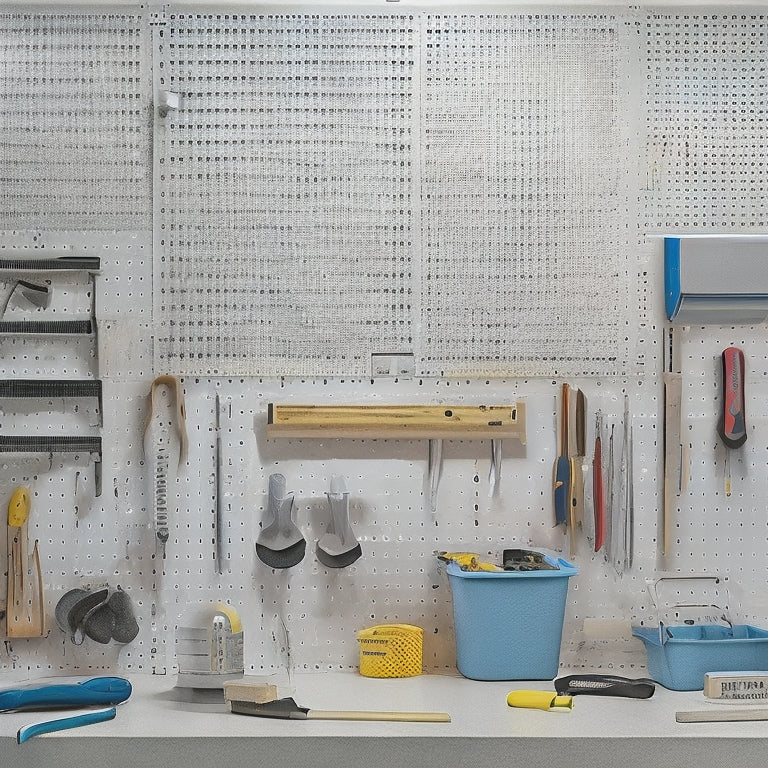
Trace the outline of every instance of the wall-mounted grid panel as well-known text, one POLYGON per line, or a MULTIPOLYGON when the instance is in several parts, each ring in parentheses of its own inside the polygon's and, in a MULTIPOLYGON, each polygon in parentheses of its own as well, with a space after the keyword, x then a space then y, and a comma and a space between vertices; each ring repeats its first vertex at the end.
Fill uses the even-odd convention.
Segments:
POLYGON ((371 352, 412 348, 412 274, 413 232, 412 167, 415 31, 409 16, 169 14, 157 33, 157 54, 163 66, 159 88, 181 94, 181 108, 170 113, 159 132, 159 209, 162 257, 157 273, 156 319, 160 321, 157 349, 158 367, 182 374, 255 374, 368 373, 371 352))
POLYGON ((613 15, 587 14, 486 15, 468 13, 425 16, 422 29, 421 101, 422 224, 422 370, 428 375, 541 375, 618 374, 635 369, 635 337, 628 323, 635 297, 629 289, 637 274, 627 230, 632 165, 625 161, 628 136, 626 66, 628 46, 621 19, 613 15))
POLYGON ((151 228, 151 95, 149 33, 143 13, 56 11, 32 10, 23 13, 6 11, 0 15, 0 228, 34 229, 145 230, 151 228))
MULTIPOLYGON (((76 649, 56 626, 47 638, 0 645, 0 671, 17 680, 23 672, 95 670, 174 671, 175 628, 216 600, 227 600, 239 611, 246 629, 246 670, 264 675, 284 669, 287 631, 294 666, 303 669, 356 669, 358 656, 354 633, 365 626, 386 621, 410 621, 426 628, 426 670, 453 672, 451 596, 445 574, 432 552, 444 548, 496 552, 508 544, 535 544, 568 552, 568 541, 552 523, 552 484, 559 381, 531 378, 393 378, 184 378, 191 452, 173 489, 172 533, 161 566, 151 523, 151 492, 142 439, 152 375, 152 329, 146 235, 89 240, 87 233, 55 232, 57 215, 47 210, 44 230, 10 233, 0 244, 61 251, 82 246, 103 258, 103 273, 97 281, 98 361, 89 342, 7 339, 2 351, 3 377, 66 376, 92 378, 98 365, 104 380, 104 493, 94 498, 93 465, 83 456, 2 457, 0 472, 5 503, 16 483, 29 483, 34 491, 31 530, 40 542, 49 619, 60 595, 76 585, 121 584, 134 600, 141 632, 129 646, 87 644, 76 649), (429 510, 427 441, 341 440, 267 440, 264 433, 268 402, 469 403, 505 402, 525 399, 528 419, 527 446, 504 440, 501 478, 494 494, 489 492, 490 446, 487 442, 445 441, 436 515, 429 510), (265 566, 255 555, 253 543, 263 524, 269 473, 283 471, 296 498, 296 519, 308 542, 302 565, 281 574, 265 566), (344 474, 351 493, 352 523, 364 556, 349 568, 334 572, 319 565, 314 546, 329 524, 326 494, 332 474, 344 474), (222 403, 224 573, 217 574, 214 537, 215 393, 222 403)), ((728 576, 732 616, 766 626, 768 613, 763 586, 766 566, 765 455, 767 354, 764 328, 694 328, 682 332, 685 434, 690 436, 692 472, 688 491, 676 501, 672 553, 662 559, 658 541, 661 499, 661 340, 662 309, 661 240, 642 237, 643 285, 650 306, 636 306, 634 276, 628 280, 629 327, 648 319, 645 377, 621 378, 572 376, 570 383, 585 390, 591 418, 599 408, 604 418, 604 452, 613 433, 615 466, 620 462, 625 392, 633 430, 635 549, 631 568, 603 552, 592 554, 588 518, 574 560, 581 570, 569 586, 562 661, 567 667, 639 674, 646 656, 638 640, 610 640, 586 622, 655 623, 644 584, 669 569, 678 573, 719 572, 728 576), (748 443, 732 457, 732 495, 723 491, 723 451, 713 426, 719 408, 718 357, 728 344, 741 345, 747 357, 748 443)), ((568 18, 597 48, 584 45, 583 55, 602 54, 578 66, 612 78, 627 35, 634 62, 647 63, 655 57, 644 25, 663 25, 670 35, 670 15, 628 11, 612 17, 597 12, 568 18)), ((95 403, 50 398, 33 408, 29 402, 0 403, 2 426, 34 435, 96 429, 95 403)), ((665 88, 674 94, 667 120, 685 103, 715 103, 699 88, 710 60, 691 58, 684 69, 664 71, 665 88)), ((734 146, 764 118, 761 83, 732 66, 725 73, 733 91, 743 90, 755 113, 740 123, 741 101, 722 102, 734 123, 734 146)), ((520 14, 511 19, 473 17, 489 103, 506 93, 487 53, 489 30, 520 29, 520 14)), ((215 15, 185 21, 193 39, 205 36, 206 61, 235 61, 231 41, 200 30, 231 28, 233 18, 215 15)), ((692 39, 706 28, 737 49, 744 20, 714 11, 687 16, 692 39)), ((425 69, 427 28, 422 18, 408 19, 402 40, 417 40, 408 88, 425 83, 425 69)), ((212 114, 192 141, 219 141, 205 174, 227 169, 227 138, 214 127, 236 119, 212 114)), ((287 41, 280 41, 283 58, 265 59, 264 69, 272 78, 305 76, 306 67, 288 68, 287 41)), ((457 40, 469 21, 465 14, 432 14, 429 21, 457 40)), ((411 192, 410 234, 423 238, 429 202, 411 192)), ((326 17, 299 16, 312 45, 331 39, 326 17)), ((398 157, 416 158, 410 174, 438 167, 414 138, 398 157)), ((165 269, 174 221, 158 218, 158 271, 165 269)), ((627 163, 645 163, 645 134, 639 129, 627 144, 627 163)), ((660 118, 651 101, 638 109, 643 130, 660 118)), ((746 202, 735 207, 739 229, 756 226, 746 202)), ((742 165, 731 168, 736 189, 749 182, 760 200, 759 179, 742 180, 742 165)), ((690 131, 714 151, 717 137, 691 123, 690 131)), ((645 77, 626 80, 632 96, 646 97, 645 77)), ((624 103, 624 97, 600 86, 604 105, 624 103)), ((565 35, 554 10, 543 27, 565 35)), ((205 277, 209 289, 232 288, 223 278, 205 277)), ((413 260, 409 266, 422 292, 423 266, 413 260)), ((692 185, 692 201, 708 200, 706 188, 692 185)), ((158 138, 179 118, 172 114, 157 126, 158 138)), ((611 496, 617 503, 625 491, 617 475, 611 496)), ((384 21, 377 16, 369 25, 378 41, 384 21)), ((763 39, 768 21, 759 14, 755 34, 763 39)), ((416 123, 421 138, 423 117, 436 118, 421 106, 416 123)), ((281 156, 262 155, 276 174, 281 156)), ((221 269, 235 270, 235 256, 227 253, 221 269)), ((456 279, 469 280, 472 273, 457 267, 456 279)), ((543 153, 528 124, 530 146, 543 153)), ((246 25, 266 23, 261 17, 246 17, 246 25)), ((720 227, 720 215, 710 215, 709 225, 720 227)), ((679 228, 695 232, 690 217, 679 228)), ((274 141, 280 139, 276 123, 270 123, 274 141)), ((271 106, 280 104, 276 85, 271 106)))
POLYGON ((644 72, 645 92, 643 96, 646 164, 644 186, 645 218, 639 224, 655 231, 742 231, 764 229, 768 221, 768 122, 768 16, 763 12, 697 12, 681 9, 672 13, 649 14, 640 24, 641 67, 644 72))
POLYGON ((418 372, 428 375, 617 375, 637 371, 637 340, 629 320, 634 310, 636 257, 628 243, 628 202, 634 178, 626 163, 627 37, 618 17, 599 15, 390 15, 303 14, 251 16, 169 13, 157 27, 158 90, 180 95, 180 107, 162 120, 157 133, 159 242, 157 367, 188 375, 296 374, 357 375, 369 373, 372 352, 413 351, 418 372))

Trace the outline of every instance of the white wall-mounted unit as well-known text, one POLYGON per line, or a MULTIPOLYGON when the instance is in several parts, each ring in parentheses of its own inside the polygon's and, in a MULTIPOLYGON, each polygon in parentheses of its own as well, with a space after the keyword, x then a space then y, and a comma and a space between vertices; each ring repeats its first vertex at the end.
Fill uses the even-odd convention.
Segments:
POLYGON ((667 316, 671 321, 690 325, 717 324, 762 323, 768 316, 768 236, 705 236, 666 237, 664 248, 665 300, 667 316))

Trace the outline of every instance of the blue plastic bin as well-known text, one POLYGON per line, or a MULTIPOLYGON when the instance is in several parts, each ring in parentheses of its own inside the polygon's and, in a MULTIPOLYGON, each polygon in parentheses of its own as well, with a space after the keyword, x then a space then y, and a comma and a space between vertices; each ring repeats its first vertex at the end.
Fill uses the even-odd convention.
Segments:
POLYGON ((463 571, 453 562, 447 568, 453 599, 454 623, 458 670, 466 677, 477 680, 551 680, 558 674, 561 639, 569 577, 578 573, 578 569, 564 560, 544 555, 549 562, 558 566, 557 570, 486 572, 463 571))
POLYGON ((730 628, 718 625, 695 624, 679 626, 662 626, 663 642, 658 628, 633 628, 633 634, 643 640, 647 654, 649 676, 664 687, 674 690, 703 690, 705 673, 720 671, 768 671, 768 631, 749 625, 734 625, 730 628))

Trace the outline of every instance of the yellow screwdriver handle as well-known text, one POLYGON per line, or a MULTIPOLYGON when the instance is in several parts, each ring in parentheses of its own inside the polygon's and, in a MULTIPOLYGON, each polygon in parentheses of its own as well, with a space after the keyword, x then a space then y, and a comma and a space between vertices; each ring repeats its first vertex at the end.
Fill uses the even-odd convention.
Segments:
POLYGON ((571 710, 573 707, 573 696, 560 696, 553 692, 526 690, 517 690, 509 693, 507 699, 508 705, 514 707, 547 710, 557 709, 560 710, 571 710))
POLYGON ((14 491, 9 502, 8 509, 8 526, 19 528, 27 521, 30 511, 30 495, 28 487, 24 486, 19 486, 14 491))

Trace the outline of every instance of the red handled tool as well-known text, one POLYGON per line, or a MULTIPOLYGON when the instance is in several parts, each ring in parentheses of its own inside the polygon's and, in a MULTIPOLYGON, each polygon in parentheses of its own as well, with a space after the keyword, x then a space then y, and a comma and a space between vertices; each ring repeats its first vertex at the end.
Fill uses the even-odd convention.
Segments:
POLYGON ((595 534, 594 545, 594 551, 597 552, 603 547, 605 538, 605 507, 602 462, 601 429, 600 414, 596 418, 594 455, 593 456, 593 499, 595 534))
POLYGON ((723 443, 729 448, 738 448, 746 442, 745 402, 744 385, 745 364, 743 351, 736 347, 729 347, 722 354, 723 392, 721 418, 717 428, 723 443))

